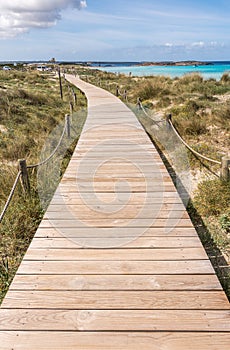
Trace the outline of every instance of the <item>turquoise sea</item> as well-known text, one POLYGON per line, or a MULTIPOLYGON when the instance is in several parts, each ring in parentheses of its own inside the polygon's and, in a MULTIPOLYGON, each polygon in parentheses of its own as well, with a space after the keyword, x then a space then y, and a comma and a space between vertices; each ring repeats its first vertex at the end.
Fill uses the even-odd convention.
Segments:
POLYGON ((122 63, 116 64, 111 65, 113 66, 102 66, 96 68, 104 71, 116 73, 122 73, 127 75, 131 73, 134 76, 141 76, 160 75, 169 76, 173 78, 176 77, 180 77, 186 74, 194 72, 200 73, 205 79, 213 78, 219 80, 223 74, 223 73, 228 72, 230 73, 230 61, 226 62, 213 62, 209 65, 191 66, 134 66, 127 64, 122 65, 122 63))

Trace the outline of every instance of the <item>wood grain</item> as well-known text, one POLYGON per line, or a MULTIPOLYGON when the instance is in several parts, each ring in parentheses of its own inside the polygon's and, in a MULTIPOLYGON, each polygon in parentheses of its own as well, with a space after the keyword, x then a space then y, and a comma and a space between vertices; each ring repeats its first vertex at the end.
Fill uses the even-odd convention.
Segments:
POLYGON ((59 308, 68 309, 148 309, 165 309, 169 310, 176 309, 184 309, 186 304, 186 309, 205 309, 209 310, 216 309, 223 309, 230 310, 225 293, 222 291, 214 291, 210 292, 206 291, 125 291, 41 291, 17 291, 9 290, 2 304, 2 308, 28 308, 55 309, 59 308))
POLYGON ((207 290, 211 291, 216 290, 222 290, 222 288, 219 281, 215 275, 156 275, 152 274, 146 275, 79 275, 45 275, 21 275, 17 274, 14 279, 11 285, 11 290, 90 290, 167 290, 207 290))

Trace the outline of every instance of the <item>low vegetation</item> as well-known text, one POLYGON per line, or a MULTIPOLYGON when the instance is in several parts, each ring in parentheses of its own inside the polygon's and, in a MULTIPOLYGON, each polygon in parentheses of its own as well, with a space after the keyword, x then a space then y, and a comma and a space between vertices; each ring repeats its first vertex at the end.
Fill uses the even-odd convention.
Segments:
MULTIPOLYGON (((39 162, 41 154, 45 152, 43 147, 53 130, 58 130, 50 142, 51 146, 46 155, 50 153, 57 143, 63 130, 65 114, 69 113, 70 91, 63 79, 63 87, 64 99, 60 99, 59 84, 53 73, 43 73, 35 71, 30 72, 13 70, 0 72, 0 195, 0 209, 1 211, 6 201, 18 171, 18 159, 26 159, 28 165, 39 162)), ((44 212, 44 202, 41 207, 37 185, 37 169, 29 171, 31 186, 31 196, 26 195, 19 184, 6 214, 0 226, 0 302, 3 297, 35 232, 44 212)), ((85 97, 76 89, 78 103, 74 110, 78 113, 74 127, 76 138, 80 134, 86 115, 85 111, 80 111, 86 104, 85 97)), ((60 171, 60 175, 67 164, 78 138, 63 146, 64 153, 60 171)), ((48 186, 46 202, 48 203, 55 188, 56 182, 48 186)))

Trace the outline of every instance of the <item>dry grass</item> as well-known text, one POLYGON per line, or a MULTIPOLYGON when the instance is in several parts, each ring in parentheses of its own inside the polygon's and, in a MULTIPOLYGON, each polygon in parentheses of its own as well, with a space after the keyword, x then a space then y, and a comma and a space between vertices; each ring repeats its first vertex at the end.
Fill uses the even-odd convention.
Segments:
MULTIPOLYGON (((2 209, 18 171, 18 158, 26 158, 28 164, 33 164, 38 161, 44 144, 51 132, 57 125, 61 125, 54 137, 51 147, 47 152, 51 152, 57 143, 63 128, 65 114, 69 112, 69 93, 66 83, 64 87, 64 102, 60 99, 58 82, 52 75, 35 72, 30 73, 17 71, 4 72, 0 71, 0 150, 0 209, 2 209)), ((44 201, 41 207, 38 193, 36 171, 30 171, 31 191, 31 196, 26 196, 19 184, 12 202, 0 226, 0 302, 3 297, 26 250, 43 215, 44 209, 44 201)), ((67 165, 85 120, 86 112, 78 112, 77 121, 74 126, 77 135, 72 144, 63 144, 63 153, 60 171, 61 174, 67 165)), ((45 202, 48 203, 57 185, 57 181, 48 181, 45 202)), ((74 109, 79 111, 82 105, 86 105, 86 99, 80 92, 76 90, 79 105, 74 109)))

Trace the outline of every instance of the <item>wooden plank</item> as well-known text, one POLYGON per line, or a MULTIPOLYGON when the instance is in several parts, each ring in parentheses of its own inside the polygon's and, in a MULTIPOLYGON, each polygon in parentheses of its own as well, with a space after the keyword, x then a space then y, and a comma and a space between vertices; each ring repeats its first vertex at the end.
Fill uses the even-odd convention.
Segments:
MULTIPOLYGON (((162 204, 165 203, 181 203, 181 199, 175 189, 174 191, 161 193, 163 192, 160 191, 156 192, 151 192, 147 194, 146 192, 141 192, 133 194, 132 193, 133 204, 140 204, 139 201, 144 202, 142 201, 147 199, 145 198, 152 199, 153 203, 159 203, 159 200, 162 199, 162 204), (135 199, 136 201, 133 200, 135 199)), ((77 192, 72 197, 71 193, 64 193, 60 190, 59 186, 57 190, 55 193, 53 199, 58 198, 56 199, 65 198, 74 201, 78 200, 79 198, 82 199, 82 194, 77 192)), ((110 193, 100 192, 98 192, 97 195, 100 199, 106 203, 106 202, 110 202, 113 197, 110 193)), ((127 195, 130 195, 130 191, 126 193, 120 193, 119 195, 119 199, 120 201, 124 200, 127 201, 127 195)), ((84 194, 84 199, 87 198, 87 200, 95 200, 95 196, 94 198, 91 194, 84 194)))
POLYGON ((99 350, 139 350, 142 348, 146 350, 192 350, 196 349, 203 350, 229 350, 230 332, 170 332, 109 332, 62 332, 52 331, 54 332, 40 331, 16 331, 14 332, 6 331, 1 333, 1 350, 50 350, 99 350))
POLYGON ((112 275, 123 274, 127 275, 134 274, 179 274, 177 275, 186 274, 186 275, 193 274, 213 274, 214 271, 209 260, 170 261, 172 260, 164 261, 125 261, 121 262, 117 261, 108 261, 106 262, 100 261, 30 261, 23 260, 18 270, 17 274, 61 274, 65 275, 77 273, 82 275, 93 274, 108 274, 112 275))
POLYGON ((184 309, 184 308, 194 310, 209 310, 222 309, 229 310, 229 304, 226 296, 223 291, 135 291, 38 291, 15 291, 9 290, 2 304, 2 308, 21 309, 41 308, 44 309, 87 309, 110 309, 133 309, 137 310, 146 309, 161 309, 165 310, 184 309))
POLYGON ((0 326, 0 331, 17 330, 21 330, 21 326, 22 322, 25 330, 50 331, 129 331, 195 331, 204 332, 202 331, 230 332, 230 311, 208 310, 156 310, 84 310, 42 310, 36 309, 30 310, 26 309, 16 310, 3 309, 1 313, 0 326))
POLYGON ((152 274, 148 275, 79 275, 30 275, 18 275, 17 273, 11 285, 11 290, 121 290, 199 290, 223 290, 216 275, 160 275, 156 275, 152 274))
MULTIPOLYGON (((139 197, 141 193, 136 192, 128 195, 127 193, 119 193, 119 197, 117 199, 117 204, 132 205, 140 205, 144 203, 147 205, 155 205, 159 206, 159 204, 171 204, 175 205, 178 204, 182 204, 181 200, 177 195, 175 198, 175 192, 165 192, 164 195, 157 192, 153 192, 147 195, 143 193, 143 197, 139 197), (171 198, 164 196, 167 194, 172 194, 171 198), (155 195, 155 197, 150 195, 155 195)), ((114 200, 114 194, 108 193, 101 193, 97 192, 96 196, 94 196, 90 193, 81 193, 75 192, 74 195, 66 191, 60 192, 55 194, 51 202, 51 205, 69 204, 80 205, 86 204, 89 205, 105 205, 114 200)))
POLYGON ((143 231, 138 228, 127 227, 109 228, 104 229, 102 228, 92 228, 88 227, 78 228, 67 228, 63 231, 53 227, 50 224, 50 227, 39 227, 34 237, 53 238, 51 237, 83 238, 94 239, 99 238, 103 238, 109 239, 109 238, 125 240, 129 237, 131 241, 135 240, 140 237, 159 237, 163 245, 165 241, 166 243, 166 238, 169 239, 169 237, 194 237, 198 238, 196 231, 193 227, 174 227, 166 229, 164 228, 158 228, 150 227, 143 231))
MULTIPOLYGON (((159 211, 163 212, 170 211, 182 211, 186 213, 184 205, 182 203, 178 203, 174 204, 175 203, 160 203, 150 204, 146 203, 145 210, 146 212, 150 212, 151 213, 155 211, 159 211)), ((105 211, 105 212, 114 210, 118 211, 120 208, 124 209, 122 205, 118 203, 112 204, 108 206, 108 203, 107 205, 102 203, 97 205, 98 206, 87 206, 87 203, 84 205, 68 204, 68 208, 71 208, 71 210, 75 210, 74 209, 78 211, 91 210, 105 211)), ((53 212, 59 212, 66 208, 67 203, 58 204, 50 204, 49 207, 48 211, 53 212)), ((126 206, 128 210, 133 210, 134 212, 138 211, 143 210, 143 205, 131 204, 128 202, 126 206)))
MULTIPOLYGON (((114 245, 122 249, 123 248, 198 248, 202 247, 201 243, 198 237, 168 237, 165 240, 160 237, 139 237, 135 239, 127 242, 127 238, 119 238, 115 240, 114 245)), ((74 249, 87 247, 87 243, 91 247, 94 243, 96 248, 101 242, 102 238, 88 238, 84 241, 79 241, 68 238, 57 237, 55 238, 37 238, 37 235, 32 241, 29 247, 34 249, 47 248, 66 248, 70 248, 74 249)))
POLYGON ((36 249, 30 248, 24 257, 24 260, 43 260, 47 261, 51 260, 60 261, 94 261, 103 260, 104 262, 109 261, 136 261, 134 260, 142 261, 167 260, 169 257, 171 261, 176 260, 196 260, 207 259, 206 253, 202 247, 198 248, 155 248, 151 249, 131 248, 122 249, 118 248, 114 249, 113 248, 105 249, 97 249, 93 248, 89 249, 86 248, 82 249, 73 249, 71 248, 67 249, 63 248, 57 249, 56 248, 50 249, 49 248, 45 249, 44 248, 36 249))
POLYGON ((85 219, 82 222, 81 219, 73 216, 73 219, 68 220, 64 219, 59 219, 52 218, 52 215, 49 215, 49 219, 44 217, 39 227, 47 227, 66 228, 87 227, 108 228, 133 227, 131 228, 142 227, 147 229, 150 227, 157 227, 164 228, 168 227, 171 228, 176 226, 185 228, 189 227, 193 227, 190 219, 171 218, 167 219, 156 219, 152 218, 148 219, 137 218, 119 219, 85 219))
POLYGON ((93 181, 93 183, 101 182, 106 183, 113 184, 119 181, 123 181, 128 182, 132 184, 139 183, 147 183, 150 181, 155 183, 159 182, 160 184, 162 181, 167 182, 171 182, 171 180, 170 176, 158 174, 154 175, 154 173, 152 176, 144 174, 133 174, 130 177, 118 174, 114 174, 114 171, 111 175, 104 171, 104 169, 103 168, 103 173, 99 170, 93 177, 88 174, 84 173, 84 177, 81 172, 80 174, 75 173, 69 173, 68 176, 63 176, 62 181, 63 185, 65 183, 79 183, 84 182, 88 183, 93 181))
POLYGON ((160 210, 160 207, 155 209, 154 208, 150 209, 144 206, 140 209, 133 209, 132 207, 126 206, 125 207, 121 206, 120 207, 109 205, 106 209, 94 208, 86 206, 79 207, 69 206, 63 206, 62 210, 58 211, 52 211, 52 208, 49 208, 45 214, 44 218, 53 219, 58 220, 56 219, 65 220, 70 220, 74 218, 81 220, 91 220, 94 216, 99 220, 111 219, 118 220, 122 219, 127 221, 128 220, 136 219, 141 218, 141 220, 146 219, 152 220, 157 219, 189 219, 188 213, 184 210, 160 210))
POLYGON ((90 184, 87 182, 79 182, 75 181, 72 185, 71 183, 65 184, 64 182, 60 184, 60 191, 77 192, 75 191, 88 193, 95 192, 103 192, 122 193, 126 193, 131 186, 130 192, 147 192, 147 186, 149 186, 149 192, 158 192, 160 187, 163 191, 170 192, 174 190, 174 185, 171 183, 163 182, 163 181, 158 183, 154 182, 150 183, 145 182, 143 183, 138 182, 130 184, 131 183, 120 183, 116 184, 117 190, 115 187, 115 182, 107 183, 94 182, 90 184))

